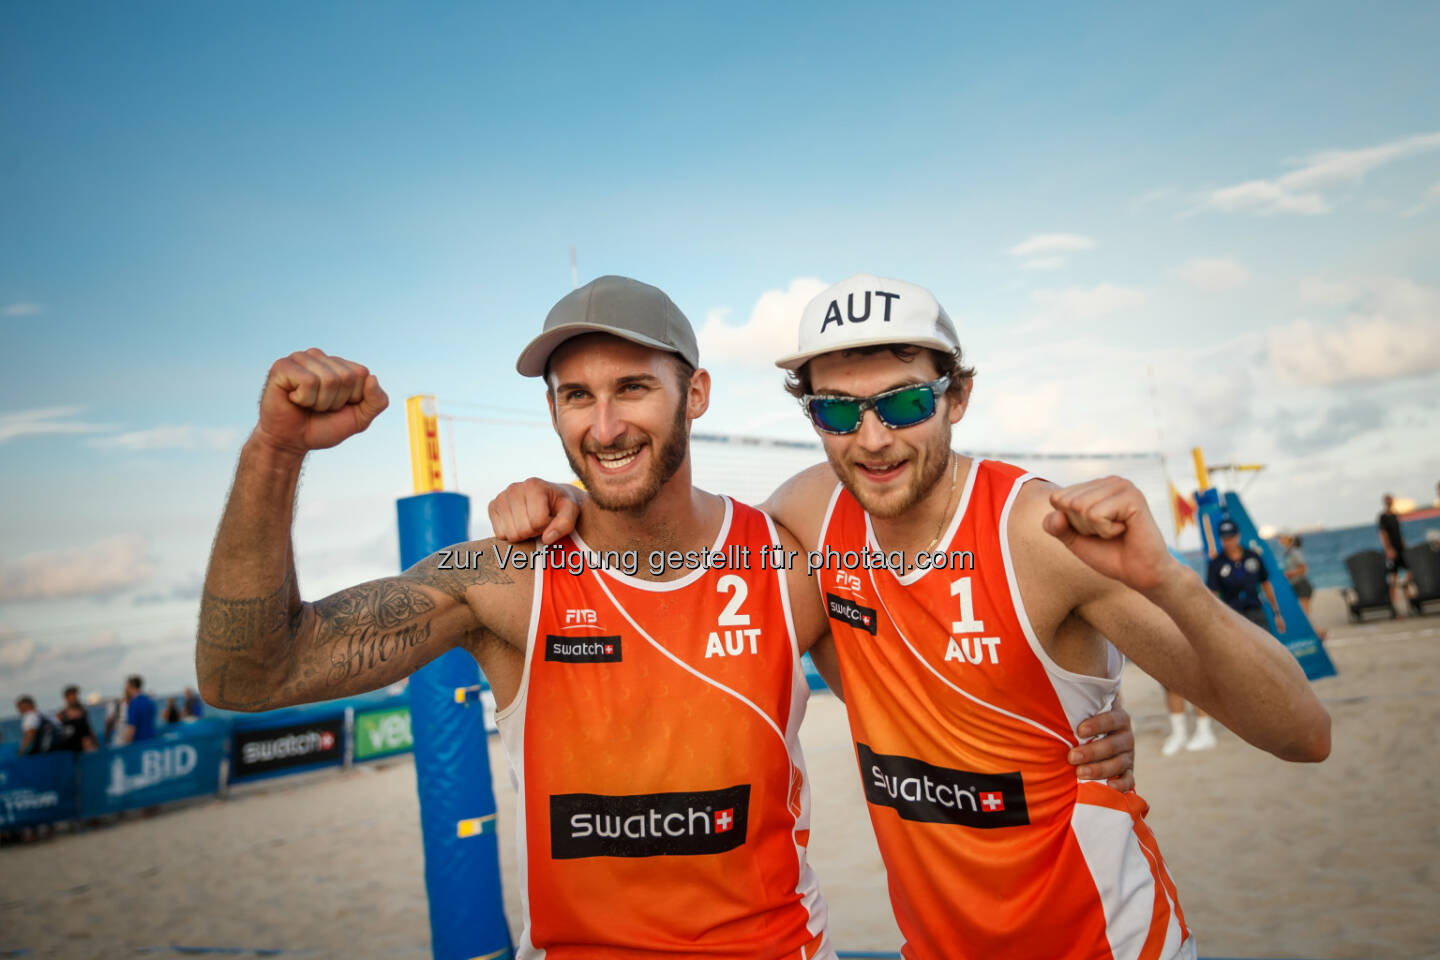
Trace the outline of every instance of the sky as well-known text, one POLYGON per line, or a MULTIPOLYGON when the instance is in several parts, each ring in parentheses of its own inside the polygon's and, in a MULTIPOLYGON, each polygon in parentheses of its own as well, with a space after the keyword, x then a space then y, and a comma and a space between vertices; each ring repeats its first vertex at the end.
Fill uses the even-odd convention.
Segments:
MULTIPOLYGON (((267 368, 278 357, 313 345, 371 366, 395 403, 366 434, 309 458, 294 532, 302 591, 310 598, 398 569, 393 500, 411 492, 402 398, 433 393, 444 419, 447 481, 472 497, 472 537, 488 533, 483 505, 511 479, 569 476, 543 415, 543 387, 514 373, 514 359, 571 283, 571 245, 580 282, 613 272, 660 285, 695 324, 715 395, 697 431, 813 440, 770 361, 791 348, 802 304, 825 286, 861 271, 926 285, 945 306, 979 375, 957 448, 1021 453, 1027 466, 1067 482, 1077 469, 1133 474, 1162 511, 1165 476, 1192 490, 1191 446, 1213 461, 1265 464, 1243 489, 1256 521, 1280 527, 1372 523, 1384 491, 1429 503, 1440 480, 1440 86, 1440 8, 1433 4, 988 5, 708 4, 77 3, 0 5, 0 710, 24 690, 50 703, 68 681, 112 696, 131 671, 163 691, 193 683, 193 632, 205 558, 267 368), (1091 464, 1041 454, 1136 454, 1091 464)), ((763 491, 810 458, 696 451, 698 482, 763 491)))

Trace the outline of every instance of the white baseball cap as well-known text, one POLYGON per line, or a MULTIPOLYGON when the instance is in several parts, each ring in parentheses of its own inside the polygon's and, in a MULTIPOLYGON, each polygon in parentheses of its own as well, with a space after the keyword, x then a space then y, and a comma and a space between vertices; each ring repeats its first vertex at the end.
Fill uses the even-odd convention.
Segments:
POLYGON ((867 274, 857 274, 826 289, 810 301, 804 309, 799 327, 797 352, 775 361, 780 368, 795 370, 815 356, 839 350, 882 344, 911 344, 948 353, 960 347, 953 323, 933 295, 926 289, 903 281, 881 278, 867 274))

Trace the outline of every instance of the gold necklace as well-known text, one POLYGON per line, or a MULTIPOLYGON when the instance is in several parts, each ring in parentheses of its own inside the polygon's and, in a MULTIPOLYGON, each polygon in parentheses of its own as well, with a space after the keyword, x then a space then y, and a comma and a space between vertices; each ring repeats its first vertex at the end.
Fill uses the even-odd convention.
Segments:
POLYGON ((947 498, 946 506, 942 513, 939 526, 933 539, 923 552, 929 554, 938 543, 950 518, 951 504, 954 498, 956 486, 958 479, 958 457, 951 451, 953 461, 951 489, 947 498))

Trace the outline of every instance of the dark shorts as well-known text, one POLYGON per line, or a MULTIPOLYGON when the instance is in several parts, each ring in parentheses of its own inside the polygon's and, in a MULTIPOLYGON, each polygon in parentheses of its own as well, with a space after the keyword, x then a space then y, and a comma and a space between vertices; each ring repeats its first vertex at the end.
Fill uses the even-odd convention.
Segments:
POLYGON ((1397 552, 1393 558, 1387 558, 1386 563, 1387 573, 1392 575, 1397 573, 1399 569, 1404 569, 1408 571, 1408 565, 1404 557, 1403 552, 1397 552))
POLYGON ((1313 595, 1313 586, 1307 577, 1302 576, 1293 580, 1289 581, 1298 598, 1302 599, 1309 598, 1313 595))
POLYGON ((1263 629, 1269 630, 1269 625, 1265 614, 1263 608, 1259 607, 1253 607, 1240 611, 1242 615, 1263 629))

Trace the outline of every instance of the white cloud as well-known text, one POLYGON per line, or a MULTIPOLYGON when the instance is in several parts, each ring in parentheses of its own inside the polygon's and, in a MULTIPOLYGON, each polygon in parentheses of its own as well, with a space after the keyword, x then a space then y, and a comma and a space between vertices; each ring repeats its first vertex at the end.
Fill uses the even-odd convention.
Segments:
POLYGON ((21 634, 13 628, 6 626, 0 626, 0 668, 7 670, 18 670, 30 664, 35 656, 37 645, 33 638, 21 634))
POLYGON ((1322 196, 1317 192, 1297 193, 1288 190, 1276 181, 1256 180, 1213 191, 1208 198, 1209 205, 1217 209, 1228 212, 1252 211, 1265 214, 1282 213, 1317 215, 1329 213, 1331 208, 1322 196))
POLYGON ((1413 217, 1432 207, 1440 207, 1440 181, 1428 187, 1417 205, 1404 212, 1401 216, 1408 217, 1413 217))
POLYGON ((1358 182, 1374 170, 1404 158, 1440 148, 1440 131, 1410 137, 1367 148, 1325 150, 1308 157, 1300 167, 1273 179, 1258 179, 1211 191, 1204 202, 1212 208, 1228 212, 1251 212, 1265 215, 1283 213, 1318 215, 1330 212, 1332 207, 1322 192, 1335 187, 1358 182))
POLYGON ((1021 263, 1022 268, 1036 270, 1048 270, 1060 268, 1067 262, 1065 257, 1058 256, 1027 259, 1021 263))
POLYGON ((1008 249, 1008 253, 1017 257, 1030 257, 1038 255, 1077 252, 1093 249, 1096 245, 1093 238, 1083 235, 1058 233, 1034 235, 1008 249))
POLYGON ((188 425, 162 426, 148 429, 92 439, 89 444, 97 448, 120 449, 138 451, 166 449, 197 449, 230 450, 236 446, 238 439, 238 431, 232 428, 205 428, 188 425))
POLYGON ((21 301, 9 304, 0 309, 0 316, 11 317, 20 317, 36 315, 43 312, 43 305, 32 302, 21 301))
POLYGON ((1250 279, 1250 272, 1236 261, 1227 259, 1193 259, 1186 262, 1177 272, 1181 279, 1198 291, 1209 293, 1217 293, 1230 291, 1245 285, 1250 279))
POLYGON ((1319 322, 1304 317, 1268 333, 1270 356, 1275 373, 1286 383, 1301 385, 1332 385, 1383 381, 1440 371, 1440 291, 1403 278, 1379 277, 1359 281, 1345 317, 1338 320, 1319 322))
POLYGON ((735 327, 726 322, 731 312, 728 307, 709 310, 697 336, 702 365, 708 366, 719 359, 771 368, 775 359, 796 350, 800 317, 806 304, 828 285, 815 277, 799 277, 792 280, 786 290, 768 290, 759 297, 744 324, 735 327))
POLYGON ((1318 277, 1307 277, 1300 281, 1298 292, 1301 302, 1309 305, 1332 306, 1348 303, 1359 296, 1360 288, 1352 283, 1341 281, 1334 281, 1318 277))
POLYGON ((1075 287, 1062 290, 1042 290, 1031 293, 1031 300, 1040 307, 1047 320, 1091 321, 1120 312, 1142 306, 1146 301, 1146 295, 1142 291, 1108 283, 1104 283, 1088 288, 1075 287))
POLYGON ((155 568, 147 556, 147 543, 143 536, 131 535, 104 539, 82 547, 25 555, 16 560, 0 563, 0 603, 67 597, 105 596, 121 592, 149 580, 155 568))
POLYGON ((106 430, 107 426, 71 420, 69 418, 80 412, 81 407, 50 407, 4 413, 0 413, 0 444, 26 436, 91 433, 106 430))

